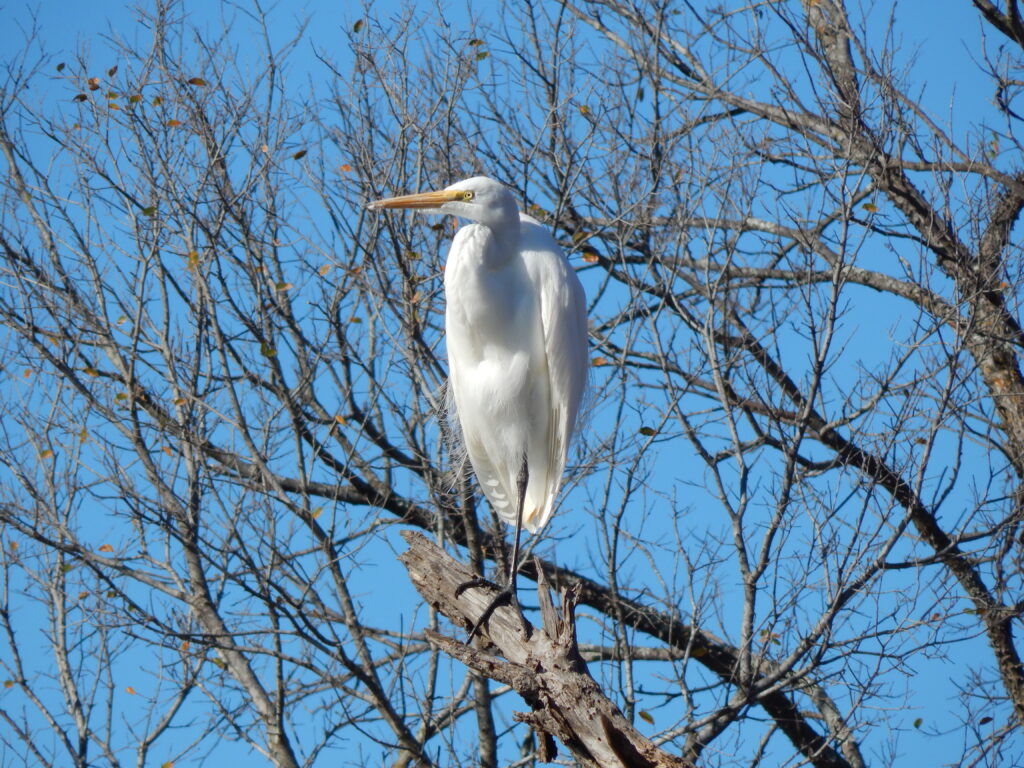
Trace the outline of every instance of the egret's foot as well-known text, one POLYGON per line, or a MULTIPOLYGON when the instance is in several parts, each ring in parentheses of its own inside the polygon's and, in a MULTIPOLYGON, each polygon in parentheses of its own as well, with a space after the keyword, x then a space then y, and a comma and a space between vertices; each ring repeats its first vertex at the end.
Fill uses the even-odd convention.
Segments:
MULTIPOLYGON (((473 639, 484 624, 488 621, 499 606, 507 604, 512 606, 518 615, 525 632, 529 634, 528 625, 524 616, 515 591, 509 585, 497 593, 471 628, 467 639, 467 643, 473 639)), ((476 577, 458 585, 455 590, 456 597, 472 587, 497 586, 483 577, 476 577)))
POLYGON ((455 589, 454 593, 456 598, 468 589, 476 587, 495 586, 492 582, 482 577, 475 577, 459 584, 455 589))

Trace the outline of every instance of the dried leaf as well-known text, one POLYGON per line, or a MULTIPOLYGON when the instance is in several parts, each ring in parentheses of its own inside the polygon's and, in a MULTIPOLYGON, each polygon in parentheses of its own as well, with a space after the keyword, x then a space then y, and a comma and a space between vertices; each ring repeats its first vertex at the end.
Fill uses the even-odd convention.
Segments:
POLYGON ((352 167, 350 164, 346 163, 340 166, 340 170, 343 172, 350 172, 352 171, 352 167))
POLYGON ((40 459, 48 459, 53 457, 54 453, 52 449, 47 448, 41 451, 39 455, 40 459))
POLYGON ((173 457, 175 455, 174 454, 171 448, 167 446, 163 446, 161 450, 164 453, 169 457, 173 457))
POLYGON ((117 73, 118 69, 118 65, 115 65, 108 69, 107 74, 110 77, 112 77, 117 73))
POLYGON ((147 206, 141 209, 142 214, 148 217, 152 217, 156 212, 157 208, 153 205, 147 206))
POLYGON ((307 149, 296 151, 292 156, 293 159, 298 160, 302 158, 307 154, 307 149))
POLYGON ((86 101, 88 97, 85 93, 80 93, 73 97, 73 101, 78 102, 82 102, 86 101))
POLYGON ((92 377, 99 377, 99 371, 93 367, 87 366, 82 370, 88 375, 92 377))
POLYGON ((979 725, 983 725, 992 722, 993 718, 990 716, 983 716, 978 722, 979 725))
POLYGON ((318 272, 320 276, 325 276, 332 270, 332 266, 326 263, 319 268, 318 272))
POLYGON ((474 47, 478 47, 484 45, 484 40, 475 38, 468 41, 468 45, 474 47))
POLYGON ((606 366, 610 364, 609 360, 603 356, 599 356, 592 359, 591 365, 595 367, 599 367, 606 366))
POLYGON ((165 125, 172 128, 174 127, 178 127, 182 125, 182 121, 175 119, 171 119, 166 121, 165 125))
POLYGON ((645 710, 639 710, 638 713, 639 717, 649 724, 654 724, 654 718, 650 713, 645 710))
POLYGON ((100 89, 100 82, 98 77, 92 77, 87 80, 87 85, 90 91, 94 91, 100 89))
POLYGON ((580 105, 579 110, 580 114, 586 116, 590 114, 590 110, 589 106, 585 105, 580 105))
POLYGON ((861 206, 864 210, 870 213, 874 213, 878 211, 877 205, 870 203, 866 203, 861 206))
POLYGON ((127 686, 125 690, 128 694, 132 695, 136 695, 136 691, 135 690, 132 686, 127 686))
POLYGON ((363 28, 366 22, 362 19, 358 19, 353 25, 352 29, 353 33, 359 33, 363 28))
POLYGON ((919 717, 913 721, 913 726, 915 729, 919 729, 923 723, 923 719, 919 717))
POLYGON ((16 683, 12 680, 8 679, 4 681, 3 685, 5 689, 9 689, 13 687, 16 683))
POLYGON ((288 291, 294 287, 293 283, 281 281, 274 284, 277 291, 288 291))
POLYGON ((481 61, 485 59, 489 56, 489 52, 485 51, 479 51, 475 57, 477 61, 481 61))
POLYGON ((312 510, 311 515, 313 519, 317 519, 321 515, 323 511, 323 507, 317 507, 312 510))
POLYGON ((187 80, 188 84, 195 86, 203 87, 208 85, 207 81, 202 78, 198 77, 192 77, 187 80))
POLYGON ((639 434, 650 437, 658 434, 658 430, 647 426, 643 426, 638 430, 639 434))
POLYGON ((597 252, 591 249, 587 249, 582 252, 582 260, 586 263, 590 264, 594 264, 599 262, 599 256, 597 252))
POLYGON ((157 96, 153 98, 152 102, 151 102, 153 106, 159 106, 161 105, 163 101, 162 97, 158 96, 157 96))
POLYGON ((134 94, 129 97, 129 103, 135 104, 141 102, 142 98, 141 94, 134 94))
POLYGON ((98 550, 100 552, 106 553, 110 553, 114 551, 114 548, 109 544, 105 544, 100 546, 98 550))
POLYGON ((263 342, 260 347, 260 353, 263 357, 272 358, 276 356, 276 350, 271 346, 263 342))
POLYGON ((63 71, 66 65, 64 62, 61 62, 56 65, 56 71, 59 72, 63 71))

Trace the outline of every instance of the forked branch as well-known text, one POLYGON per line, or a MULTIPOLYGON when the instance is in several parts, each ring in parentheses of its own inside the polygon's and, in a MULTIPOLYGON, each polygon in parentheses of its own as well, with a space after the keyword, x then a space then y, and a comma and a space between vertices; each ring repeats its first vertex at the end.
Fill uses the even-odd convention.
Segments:
MULTIPOLYGON (((453 638, 428 631, 426 636, 436 647, 481 674, 513 687, 531 707, 530 713, 516 713, 516 719, 529 724, 538 735, 540 759, 549 763, 556 755, 554 737, 565 745, 580 765, 601 768, 692 768, 691 764, 656 747, 627 721, 615 704, 607 698, 589 672, 577 648, 574 620, 576 590, 563 591, 561 611, 555 609, 543 570, 539 568, 538 590, 543 626, 538 632, 510 605, 500 605, 480 629, 480 636, 494 646, 500 656, 469 646, 453 638)), ((418 532, 407 531, 402 534, 411 548, 400 557, 420 595, 457 625, 473 627, 501 589, 491 583, 460 590, 460 586, 475 579, 475 574, 418 532)))

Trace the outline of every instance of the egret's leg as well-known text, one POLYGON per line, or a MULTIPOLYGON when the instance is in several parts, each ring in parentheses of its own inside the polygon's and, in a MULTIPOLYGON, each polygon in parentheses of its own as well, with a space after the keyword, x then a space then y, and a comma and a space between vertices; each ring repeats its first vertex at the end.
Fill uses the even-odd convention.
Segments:
MULTIPOLYGON (((484 611, 469 633, 467 642, 471 641, 479 629, 490 617, 498 606, 504 602, 509 601, 519 614, 525 628, 526 624, 518 601, 516 581, 519 567, 520 542, 525 499, 529 476, 527 458, 524 453, 522 464, 517 477, 517 491, 518 495, 517 514, 512 555, 509 570, 508 585, 492 601, 484 611)), ((456 595, 470 586, 478 586, 478 580, 474 579, 457 587, 456 595)))
POLYGON ((518 604, 517 593, 517 579, 519 564, 520 542, 525 501, 525 497, 529 478, 528 464, 526 454, 524 453, 521 467, 517 477, 518 504, 513 547, 508 584, 508 588, 511 592, 511 598, 516 608, 522 614, 518 604))

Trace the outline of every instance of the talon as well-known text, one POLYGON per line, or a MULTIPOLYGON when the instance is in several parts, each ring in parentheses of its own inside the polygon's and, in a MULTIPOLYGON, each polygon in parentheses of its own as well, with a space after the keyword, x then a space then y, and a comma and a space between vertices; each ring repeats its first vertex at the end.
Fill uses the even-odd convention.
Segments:
POLYGON ((462 593, 471 588, 491 585, 493 584, 483 577, 476 577, 458 585, 455 589, 454 593, 456 598, 462 595, 462 593))

